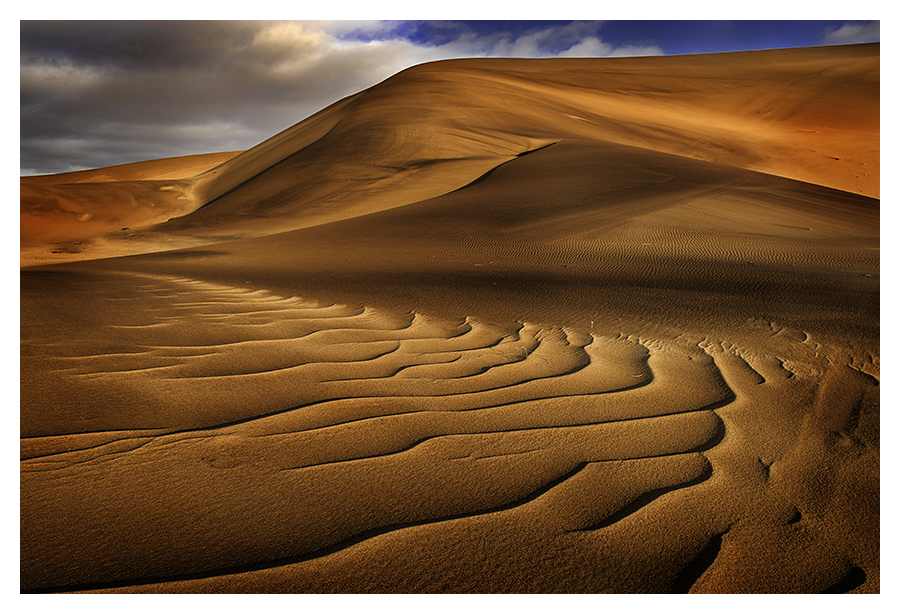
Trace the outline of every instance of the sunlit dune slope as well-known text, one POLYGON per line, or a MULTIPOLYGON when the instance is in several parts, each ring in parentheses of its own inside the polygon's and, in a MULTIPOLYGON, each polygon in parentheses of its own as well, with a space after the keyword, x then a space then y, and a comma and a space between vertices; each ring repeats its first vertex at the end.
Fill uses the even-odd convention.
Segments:
MULTIPOLYGON (((121 203, 112 184, 108 200, 70 188, 57 190, 58 209, 70 210, 71 233, 81 238, 107 230, 127 242, 114 253, 145 251, 300 228, 407 204, 455 190, 515 156, 565 138, 624 144, 783 176, 872 197, 879 195, 879 45, 869 45, 664 57, 527 60, 521 59, 471 59, 436 62, 412 67, 367 90, 343 100, 253 148, 197 176, 184 186, 184 208, 163 219, 147 216, 131 225, 112 218, 85 233, 78 228, 86 216, 100 217, 90 203, 121 203), (154 224, 152 235, 123 236, 122 226, 145 228, 154 224)), ((23 189, 23 212, 39 218, 25 226, 23 238, 27 245, 48 237, 40 233, 41 201, 23 189)), ((149 195, 153 188, 129 187, 149 195)), ((62 227, 53 238, 62 244, 62 227)), ((68 251, 89 253, 85 246, 68 251)))

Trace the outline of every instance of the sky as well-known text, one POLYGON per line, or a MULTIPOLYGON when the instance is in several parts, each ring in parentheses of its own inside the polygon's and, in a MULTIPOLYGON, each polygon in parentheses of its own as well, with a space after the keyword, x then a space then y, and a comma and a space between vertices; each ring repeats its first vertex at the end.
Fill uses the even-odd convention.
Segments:
POLYGON ((645 20, 579 21, 376 21, 372 20, 266 21, 150 21, 19 21, 20 66, 20 175, 64 172, 183 155, 248 149, 340 99, 371 86, 412 65, 434 60, 463 57, 591 57, 704 53, 880 41, 880 21, 649 21, 645 20))

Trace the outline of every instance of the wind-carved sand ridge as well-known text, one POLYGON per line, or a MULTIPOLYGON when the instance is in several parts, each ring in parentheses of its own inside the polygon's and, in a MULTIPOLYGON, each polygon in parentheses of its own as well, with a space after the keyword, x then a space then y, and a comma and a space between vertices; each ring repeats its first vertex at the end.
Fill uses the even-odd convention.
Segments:
POLYGON ((544 61, 462 60, 418 66, 341 101, 247 152, 150 162, 48 178, 23 178, 23 264, 21 279, 21 589, 26 592, 462 592, 715 593, 880 592, 880 349, 879 344, 878 45, 702 56, 544 61))

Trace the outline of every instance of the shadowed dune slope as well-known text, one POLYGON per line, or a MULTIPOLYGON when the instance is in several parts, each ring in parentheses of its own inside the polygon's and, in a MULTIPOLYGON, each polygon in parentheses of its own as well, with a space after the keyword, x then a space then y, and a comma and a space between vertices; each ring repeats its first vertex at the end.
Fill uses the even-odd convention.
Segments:
POLYGON ((547 593, 876 593, 880 591, 880 245, 877 173, 850 177, 855 160, 878 169, 878 46, 863 46, 687 57, 580 60, 463 60, 417 66, 331 107, 258 146, 192 178, 67 184, 64 189, 117 189, 135 201, 172 180, 196 206, 177 219, 72 247, 71 261, 21 270, 20 585, 24 592, 547 593), (808 153, 826 145, 839 161, 808 153))
POLYGON ((239 285, 250 279, 291 293, 302 289, 330 301, 380 305, 391 309, 408 310, 411 305, 450 316, 476 309, 484 317, 539 318, 550 312, 549 321, 585 325, 576 314, 582 309, 620 315, 639 313, 692 326, 699 314, 732 327, 762 311, 800 329, 815 325, 819 334, 878 331, 877 300, 879 258, 879 202, 873 199, 764 174, 627 146, 564 140, 506 163, 464 188, 436 198, 369 215, 295 231, 190 249, 94 263, 94 270, 171 271, 239 285))

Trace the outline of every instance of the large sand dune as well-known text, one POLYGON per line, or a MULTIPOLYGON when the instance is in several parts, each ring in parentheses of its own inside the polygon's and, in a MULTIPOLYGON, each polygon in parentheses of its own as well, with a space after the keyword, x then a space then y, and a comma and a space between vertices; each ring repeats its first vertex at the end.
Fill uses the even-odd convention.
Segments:
POLYGON ((144 163, 52 178, 23 178, 21 321, 21 587, 23 591, 204 592, 879 592, 879 45, 694 56, 568 60, 460 60, 420 65, 332 106, 244 153, 144 163))

